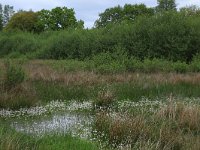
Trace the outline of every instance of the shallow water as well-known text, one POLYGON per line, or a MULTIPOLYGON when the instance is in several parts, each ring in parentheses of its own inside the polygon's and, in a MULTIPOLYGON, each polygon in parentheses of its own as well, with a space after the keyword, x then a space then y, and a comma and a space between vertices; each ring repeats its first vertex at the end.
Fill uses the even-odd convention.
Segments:
POLYGON ((37 119, 30 121, 19 119, 21 120, 15 120, 12 124, 11 122, 11 126, 17 130, 17 131, 25 133, 32 134, 39 136, 41 136, 47 134, 66 134, 68 133, 73 135, 71 136, 78 136, 82 138, 87 138, 90 136, 91 132, 91 125, 93 118, 93 117, 89 115, 86 115, 74 113, 65 112, 67 113, 57 114, 55 114, 50 117, 46 117, 42 119, 37 119))

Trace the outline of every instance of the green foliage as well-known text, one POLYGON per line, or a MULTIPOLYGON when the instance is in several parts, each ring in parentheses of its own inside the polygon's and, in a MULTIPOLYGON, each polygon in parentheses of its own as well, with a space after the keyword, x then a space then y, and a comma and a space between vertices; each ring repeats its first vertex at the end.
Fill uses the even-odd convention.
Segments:
POLYGON ((39 138, 34 136, 29 135, 17 132, 15 130, 11 129, 9 125, 3 121, 1 119, 0 130, 0 149, 2 149, 7 150, 5 149, 14 150, 28 149, 33 150, 49 150, 47 149, 56 150, 61 150, 65 149, 80 150, 78 149, 85 150, 97 150, 99 149, 97 145, 86 140, 81 139, 74 137, 73 137, 70 135, 46 135, 39 138))
POLYGON ((46 42, 44 46, 44 50, 41 54, 41 58, 62 59, 68 58, 73 59, 84 59, 90 57, 95 49, 96 49, 95 46, 97 46, 95 42, 96 39, 95 34, 92 33, 92 32, 85 30, 79 30, 73 31, 70 30, 66 31, 58 32, 57 34, 53 34, 46 42))
POLYGON ((166 11, 172 11, 176 10, 176 0, 157 0, 158 6, 157 5, 156 9, 161 12, 166 11))
POLYGON ((154 98, 160 98, 168 96, 172 93, 172 94, 177 96, 180 97, 199 97, 200 95, 199 91, 198 93, 199 88, 198 84, 189 83, 185 82, 169 83, 164 83, 165 80, 161 83, 160 84, 142 79, 144 80, 140 82, 136 81, 137 82, 124 83, 114 84, 110 87, 112 88, 117 100, 127 100, 136 101, 141 100, 142 97, 148 98, 154 100, 156 99, 154 98))
POLYGON ((36 24, 38 20, 37 17, 38 17, 36 12, 35 14, 33 11, 21 11, 19 12, 14 14, 8 23, 5 28, 5 30, 19 30, 31 32, 36 32, 37 28, 36 30, 36 24))
POLYGON ((167 12, 160 15, 149 18, 142 18, 138 20, 134 27, 137 31, 132 28, 134 31, 133 35, 135 36, 130 37, 132 41, 131 45, 133 45, 131 49, 130 54, 141 59, 145 57, 166 59, 175 61, 179 60, 188 62, 192 60, 193 55, 195 55, 199 50, 199 40, 198 35, 199 33, 193 30, 193 27, 198 28, 192 24, 190 19, 180 14, 171 12, 167 12))
POLYGON ((188 70, 188 65, 184 62, 176 61, 178 62, 176 62, 173 64, 173 68, 176 72, 181 73, 186 73, 188 70))
POLYGON ((124 55, 116 52, 111 54, 112 53, 106 52, 108 53, 102 53, 95 55, 92 59, 92 61, 94 65, 95 70, 100 73, 115 73, 124 72, 126 69, 125 65, 125 61, 127 58, 128 57, 124 55))
POLYGON ((193 59, 193 60, 190 65, 189 68, 191 72, 200 72, 200 55, 197 54, 193 59))
POLYGON ((0 31, 2 31, 3 27, 3 22, 2 24, 3 21, 1 13, 0 15, 0 31))
POLYGON ((4 82, 4 86, 7 87, 5 88, 9 90, 13 88, 14 88, 19 85, 23 82, 24 82, 25 78, 25 73, 22 68, 18 65, 14 65, 10 63, 12 62, 8 61, 6 63, 5 61, 6 73, 5 80, 4 82))
POLYGON ((3 11, 2 4, 0 4, 0 32, 3 28, 3 11))
POLYGON ((76 28, 77 26, 81 27, 83 23, 82 21, 78 23, 76 19, 74 10, 73 9, 69 9, 66 7, 57 7, 51 10, 44 10, 44 9, 38 12, 38 21, 37 25, 38 31, 53 30, 57 30, 71 28, 76 28))
POLYGON ((34 37, 37 36, 30 33, 24 32, 12 32, 14 33, 9 33, 5 34, 3 32, 0 36, 0 56, 2 57, 6 55, 8 55, 12 53, 18 53, 23 55, 28 53, 32 53, 39 49, 41 40, 38 39, 34 37))
POLYGON ((82 61, 71 59, 69 60, 47 60, 46 59, 45 64, 60 72, 76 72, 85 71, 89 71, 93 69, 93 65, 91 65, 91 61, 90 60, 82 61))
POLYGON ((187 6, 180 9, 180 12, 185 14, 187 16, 200 16, 200 8, 199 7, 195 5, 190 5, 192 6, 187 6))
MULTIPOLYGON (((81 101, 89 99, 91 95, 91 89, 83 87, 84 86, 68 86, 61 83, 57 83, 49 82, 37 81, 39 82, 34 82, 33 85, 35 87, 37 94, 38 98, 42 100, 44 101, 42 102, 46 102, 59 99, 62 100, 70 101, 72 100, 81 101)), ((92 92, 94 92, 93 90, 92 92)))
POLYGON ((3 26, 6 26, 9 21, 13 15, 14 13, 14 7, 9 5, 5 5, 3 11, 3 26))
POLYGON ((46 135, 37 142, 38 148, 38 150, 49 150, 47 149, 56 150, 70 149, 75 150, 97 150, 99 149, 97 145, 95 145, 95 143, 90 142, 86 140, 81 139, 74 137, 69 136, 71 135, 64 135, 60 136, 56 135, 46 135))
POLYGON ((198 15, 187 16, 183 13, 170 11, 152 16, 140 16, 131 24, 122 21, 120 24, 109 24, 106 28, 86 29, 78 29, 70 28, 60 31, 47 31, 40 34, 33 34, 25 32, 2 32, 0 35, 0 58, 12 54, 15 58, 16 54, 20 54, 24 57, 32 58, 55 59, 69 59, 86 60, 90 59, 96 63, 94 59, 102 59, 103 64, 99 66, 95 65, 101 70, 113 70, 119 69, 123 70, 125 64, 128 70, 135 70, 132 64, 128 60, 134 58, 133 61, 142 61, 147 58, 151 61, 154 59, 170 61, 179 61, 189 63, 191 62, 194 56, 200 52, 200 20, 198 15), (102 53, 107 53, 110 55, 107 61, 103 59, 104 56, 97 56, 102 53), (117 56, 119 52, 125 54, 122 58, 117 56), (106 63, 109 59, 113 59, 112 63, 106 63), (92 58, 96 56, 98 58, 92 58))
POLYGON ((152 8, 148 8, 143 4, 137 4, 133 5, 129 4, 124 5, 124 7, 118 6, 111 8, 106 9, 106 10, 98 16, 100 17, 95 23, 96 28, 105 27, 109 25, 120 23, 124 21, 127 22, 131 22, 135 21, 135 20, 138 16, 147 15, 145 16, 150 16, 154 14, 154 10, 152 8))

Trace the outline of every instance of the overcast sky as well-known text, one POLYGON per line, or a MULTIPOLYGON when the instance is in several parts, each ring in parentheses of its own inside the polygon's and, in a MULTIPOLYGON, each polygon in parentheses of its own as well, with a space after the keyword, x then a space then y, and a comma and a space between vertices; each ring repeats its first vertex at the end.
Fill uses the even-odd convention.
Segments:
MULTIPOLYGON (((157 5, 157 0, 0 0, 0 3, 4 5, 7 4, 13 6, 15 10, 23 9, 24 10, 28 10, 33 9, 31 10, 37 11, 43 9, 51 9, 58 6, 65 6, 69 8, 74 8, 76 15, 77 19, 83 19, 85 23, 85 27, 89 27, 89 28, 93 26, 96 19, 98 19, 98 14, 102 12, 107 8, 119 5, 124 5, 125 3, 134 4, 138 3, 143 3, 150 7, 153 7, 157 5)), ((188 5, 196 5, 200 6, 200 0, 177 0, 176 4, 177 2, 178 7, 182 7, 188 5)))

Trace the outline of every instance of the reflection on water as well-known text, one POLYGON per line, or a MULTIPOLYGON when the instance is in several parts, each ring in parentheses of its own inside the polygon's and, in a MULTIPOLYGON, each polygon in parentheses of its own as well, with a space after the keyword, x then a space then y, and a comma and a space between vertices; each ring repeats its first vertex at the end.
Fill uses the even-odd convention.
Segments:
POLYGON ((12 123, 11 126, 15 128, 17 131, 25 133, 34 134, 40 136, 46 134, 51 134, 49 133, 58 134, 64 134, 69 133, 73 135, 71 136, 77 136, 83 138, 87 138, 90 136, 91 132, 91 124, 93 119, 92 116, 86 115, 88 116, 81 114, 66 113, 64 114, 56 114, 51 117, 43 119, 44 120, 34 120, 30 121, 22 120, 19 121, 19 120, 12 123))

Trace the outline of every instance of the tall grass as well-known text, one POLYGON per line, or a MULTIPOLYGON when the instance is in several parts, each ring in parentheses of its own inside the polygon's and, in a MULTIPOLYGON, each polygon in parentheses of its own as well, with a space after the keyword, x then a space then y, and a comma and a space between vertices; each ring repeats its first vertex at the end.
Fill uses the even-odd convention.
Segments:
POLYGON ((200 146, 198 141, 200 137, 199 118, 200 112, 199 105, 197 106, 190 104, 179 103, 175 103, 171 100, 165 105, 157 108, 150 111, 145 111, 146 107, 140 107, 140 112, 136 114, 132 113, 127 113, 127 108, 125 111, 113 112, 108 112, 104 111, 97 114, 94 124, 94 136, 101 139, 104 146, 119 149, 152 149, 156 150, 163 149, 172 149, 176 150, 187 149, 199 149, 200 146))
MULTIPOLYGON (((21 107, 29 107, 48 102, 52 100, 62 100, 69 101, 76 100, 81 101, 90 100, 94 100, 99 106, 108 103, 109 106, 113 101, 124 100, 139 101, 143 97, 151 99, 168 96, 172 93, 175 97, 200 97, 199 90, 200 77, 198 73, 177 74, 175 73, 142 73, 138 71, 134 73, 126 72, 118 74, 99 73, 94 71, 89 71, 85 70, 85 63, 75 61, 75 64, 83 65, 83 68, 78 69, 76 65, 68 70, 68 66, 72 63, 72 60, 68 61, 57 61, 50 60, 46 61, 27 61, 21 66, 27 75, 26 80, 18 83, 18 77, 15 83, 14 79, 18 76, 18 71, 16 72, 11 71, 12 75, 9 79, 9 85, 11 81, 14 87, 6 90, 4 85, 6 78, 4 78, 7 74, 3 68, 0 91, 1 93, 0 108, 6 108, 17 109, 21 107), (104 97, 106 101, 102 101, 100 97, 104 97), (67 67, 64 70, 59 65, 67 67)), ((19 63, 15 62, 13 63, 17 64, 19 63)), ((19 79, 21 80, 21 75, 19 79)))
POLYGON ((9 128, 5 123, 0 125, 0 149, 5 150, 20 150, 24 149, 35 150, 47 150, 52 149, 50 150, 55 150, 72 149, 77 150, 81 149, 86 150, 94 150, 98 149, 98 148, 97 144, 84 140, 73 137, 69 135, 46 135, 42 137, 35 137, 30 135, 22 134, 24 133, 19 133, 14 130, 10 128, 9 128))

